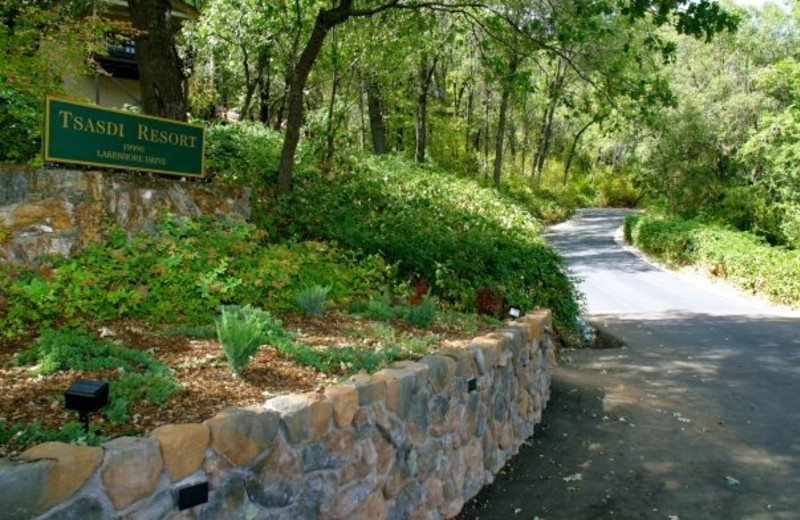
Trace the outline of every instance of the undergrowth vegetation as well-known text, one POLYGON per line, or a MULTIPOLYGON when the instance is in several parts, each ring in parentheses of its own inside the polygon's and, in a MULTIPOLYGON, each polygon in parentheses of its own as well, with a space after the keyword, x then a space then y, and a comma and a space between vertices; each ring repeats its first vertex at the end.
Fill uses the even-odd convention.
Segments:
POLYGON ((696 265, 712 274, 729 280, 743 289, 763 294, 778 303, 794 305, 800 304, 800 251, 779 247, 770 246, 765 239, 750 233, 730 229, 698 219, 686 220, 656 216, 634 216, 626 218, 624 230, 626 239, 645 252, 674 265, 696 265))
POLYGON ((477 310, 476 296, 483 287, 492 287, 501 293, 505 302, 528 310, 538 306, 553 309, 556 326, 563 332, 571 332, 578 310, 577 295, 558 255, 548 248, 539 236, 541 226, 532 209, 473 180, 464 179, 435 168, 416 165, 397 158, 353 157, 338 167, 333 180, 318 171, 308 170, 299 175, 293 194, 272 206, 265 221, 283 239, 332 241, 347 249, 358 250, 367 255, 379 255, 398 268, 401 279, 425 279, 443 303, 465 310, 477 310))
POLYGON ((89 334, 78 332, 46 329, 31 347, 19 353, 15 360, 18 365, 29 365, 36 374, 45 375, 73 370, 84 371, 115 370, 119 376, 110 381, 109 402, 102 412, 112 424, 121 424, 128 421, 130 404, 143 399, 154 405, 162 405, 168 397, 182 390, 169 368, 152 355, 141 351, 129 349, 108 341, 99 341, 89 334))
POLYGON ((122 318, 146 319, 152 323, 205 324, 212 320, 221 304, 254 305, 276 312, 292 312, 296 307, 296 294, 307 285, 331 286, 329 298, 342 304, 385 291, 394 269, 377 255, 360 255, 317 242, 289 242, 278 244, 268 242, 266 234, 252 225, 234 220, 168 218, 158 226, 158 237, 139 235, 129 238, 119 230, 111 230, 103 242, 91 245, 70 258, 54 258, 50 265, 35 271, 26 269, 10 270, 4 282, 5 312, 0 308, 0 328, 9 336, 54 325, 77 328, 122 318))

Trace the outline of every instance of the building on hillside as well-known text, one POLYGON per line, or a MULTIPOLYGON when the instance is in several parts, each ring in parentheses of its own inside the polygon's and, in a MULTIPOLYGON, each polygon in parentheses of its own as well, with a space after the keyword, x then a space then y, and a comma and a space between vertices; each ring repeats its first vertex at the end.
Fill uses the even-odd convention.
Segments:
MULTIPOLYGON (((132 38, 116 34, 109 37, 105 53, 95 55, 93 59, 95 70, 94 74, 86 74, 64 78, 64 88, 67 93, 77 98, 89 100, 99 106, 111 108, 122 108, 126 106, 141 106, 141 92, 139 80, 139 70, 136 58, 135 44, 132 38)), ((171 0, 170 16, 173 29, 177 33, 186 20, 193 20, 199 18, 199 12, 193 5, 181 0, 171 0)), ((124 0, 105 0, 105 7, 102 14, 114 22, 121 23, 129 22, 128 2, 124 0)), ((97 10, 91 14, 97 15, 97 10)))

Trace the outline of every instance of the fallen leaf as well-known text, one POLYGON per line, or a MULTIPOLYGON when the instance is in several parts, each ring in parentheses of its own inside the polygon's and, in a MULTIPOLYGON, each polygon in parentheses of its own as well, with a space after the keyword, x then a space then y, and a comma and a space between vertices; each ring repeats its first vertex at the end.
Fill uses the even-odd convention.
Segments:
POLYGON ((564 481, 567 482, 582 481, 583 477, 581 473, 577 473, 573 474, 563 478, 564 481))
POLYGON ((726 476, 725 479, 728 485, 740 485, 741 483, 740 481, 735 478, 731 476, 726 476))

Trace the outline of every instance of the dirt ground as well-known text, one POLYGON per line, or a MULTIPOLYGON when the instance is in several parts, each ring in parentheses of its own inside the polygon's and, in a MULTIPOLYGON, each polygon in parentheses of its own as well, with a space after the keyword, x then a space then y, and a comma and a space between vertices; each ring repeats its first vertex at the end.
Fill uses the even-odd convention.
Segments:
MULTIPOLYGON (((230 406, 246 406, 262 403, 272 396, 288 393, 310 391, 341 379, 341 374, 327 375, 310 368, 297 365, 268 345, 260 348, 241 377, 234 377, 216 339, 194 339, 184 336, 164 335, 165 327, 150 327, 143 323, 124 321, 98 327, 100 334, 127 347, 146 351, 156 356, 171 368, 184 391, 170 397, 164 406, 157 406, 143 402, 133 403, 130 409, 131 419, 129 424, 111 427, 99 413, 91 416, 91 423, 103 436, 140 435, 164 424, 172 423, 201 422, 230 406)), ((46 429, 58 429, 66 423, 77 419, 75 412, 64 410, 64 392, 75 379, 115 380, 115 370, 91 372, 68 371, 46 376, 34 375, 27 366, 16 366, 13 362, 14 355, 31 344, 34 338, 21 338, 11 341, 0 337, 0 421, 9 424, 38 422, 46 429)), ((378 348, 389 325, 398 335, 428 336, 434 333, 441 338, 438 345, 459 343, 489 331, 493 327, 482 323, 473 330, 460 330, 456 327, 440 325, 422 330, 408 328, 404 322, 383 323, 362 319, 345 313, 329 312, 323 317, 288 316, 283 318, 285 329, 299 334, 297 341, 310 346, 333 348, 343 345, 356 345, 366 348, 378 348)), ((0 457, 16 454, 27 448, 26 444, 13 442, 0 446, 0 457)))

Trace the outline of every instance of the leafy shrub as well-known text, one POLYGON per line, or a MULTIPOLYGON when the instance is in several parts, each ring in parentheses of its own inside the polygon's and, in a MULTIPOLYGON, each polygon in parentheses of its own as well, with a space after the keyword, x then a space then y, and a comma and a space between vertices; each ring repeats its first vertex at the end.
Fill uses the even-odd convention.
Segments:
POLYGON ((429 296, 425 296, 419 304, 409 307, 409 308, 405 317, 407 322, 414 328, 426 328, 434 321, 437 311, 434 300, 429 296))
POLYGON ((634 186, 630 176, 622 172, 606 169, 602 169, 595 174, 594 181, 596 192, 593 206, 608 207, 631 208, 636 206, 641 198, 641 195, 634 186))
POLYGON ((12 424, 0 421, 0 445, 12 450, 18 447, 30 446, 47 442, 58 442, 71 443, 90 446, 97 446, 109 440, 107 436, 98 435, 94 426, 87 433, 83 424, 76 421, 71 421, 66 423, 58 429, 45 428, 37 421, 26 423, 19 421, 12 424))
POLYGON ((329 299, 345 303, 383 291, 395 269, 378 255, 358 255, 318 242, 289 243, 281 245, 265 243, 266 235, 249 224, 236 220, 201 217, 196 219, 168 218, 157 226, 158 238, 142 235, 131 238, 116 230, 107 231, 104 243, 92 244, 70 258, 56 258, 47 271, 21 270, 11 279, 0 280, 7 312, 3 313, 3 300, 0 296, 0 329, 10 337, 31 327, 42 328, 55 324, 76 327, 122 318, 146 319, 152 323, 206 324, 212 321, 219 306, 228 304, 253 305, 275 312, 288 312, 296 309, 296 296, 303 287, 317 285, 330 286, 329 299))
POLYGON ((694 257, 695 241, 692 232, 698 225, 698 221, 689 221, 678 219, 641 218, 635 221, 635 226, 631 227, 630 234, 634 244, 645 252, 656 256, 672 265, 683 265, 691 263, 694 257))
POLYGON ((282 325, 268 312, 248 305, 244 307, 232 306, 222 306, 220 316, 216 319, 217 335, 225 356, 231 368, 236 375, 240 375, 249 363, 250 359, 261 345, 268 339, 271 330, 282 325))
MULTIPOLYGON (((271 339, 275 348, 298 364, 311 367, 326 374, 346 376, 359 372, 372 373, 398 360, 407 359, 417 359, 428 353, 430 346, 439 342, 440 336, 432 335, 420 338, 404 334, 398 336, 393 328, 386 326, 375 326, 370 332, 379 336, 377 345, 365 346, 313 347, 293 342, 291 337, 285 334, 271 339)), ((357 331, 354 336, 360 336, 357 331)))
POLYGON ((301 291, 297 298, 298 305, 307 316, 320 316, 325 313, 327 296, 330 291, 331 287, 315 285, 311 287, 307 287, 301 291))
POLYGON ((282 137, 281 133, 270 130, 262 124, 251 122, 241 122, 233 125, 214 124, 207 128, 205 157, 208 173, 221 181, 252 187, 266 186, 273 183, 278 169, 282 137))
POLYGON ((14 89, 0 85, 0 162, 26 162, 39 153, 41 140, 41 121, 43 117, 41 102, 14 89))
POLYGON ((702 267, 714 275, 726 278, 741 288, 766 295, 775 302, 787 304, 800 304, 800 271, 797 267, 800 262, 800 252, 771 246, 762 238, 753 234, 724 228, 697 220, 688 221, 647 216, 633 219, 629 216, 632 242, 644 251, 672 263, 690 263, 702 267))
POLYGON ((322 349, 310 347, 302 344, 288 342, 280 345, 278 350, 292 359, 295 363, 313 368, 328 375, 348 375, 362 371, 372 373, 384 366, 400 358, 399 352, 395 349, 391 349, 381 352, 370 349, 351 346, 331 347, 322 349))
POLYGON ((639 215, 633 214, 626 216, 623 223, 623 231, 624 239, 626 243, 633 243, 633 230, 636 226, 640 218, 639 215))
POLYGON ((391 157, 355 157, 339 171, 333 181, 314 171, 298 171, 294 190, 291 195, 280 200, 270 209, 275 228, 281 235, 335 241, 344 247, 361 250, 366 254, 379 254, 398 268, 398 274, 409 279, 427 279, 440 300, 459 309, 475 309, 475 293, 482 287, 493 284, 504 289, 507 298, 525 308, 544 307, 553 309, 555 325, 561 329, 573 329, 578 308, 575 289, 565 271, 560 257, 547 247, 539 236, 541 225, 528 208, 474 181, 462 179, 440 170, 416 165, 391 157))
POLYGON ((123 347, 108 341, 98 341, 92 335, 81 332, 46 329, 30 348, 22 351, 15 358, 16 363, 23 365, 35 365, 38 373, 45 375, 69 370, 92 371, 113 369, 119 372, 119 378, 110 381, 109 402, 103 412, 110 422, 117 424, 126 422, 129 417, 129 404, 144 399, 153 404, 160 405, 170 396, 182 390, 167 366, 148 353, 123 347))
POLYGON ((389 321, 395 318, 397 314, 397 309, 392 305, 391 298, 386 294, 369 299, 365 304, 362 311, 357 313, 368 319, 379 321, 389 321))

